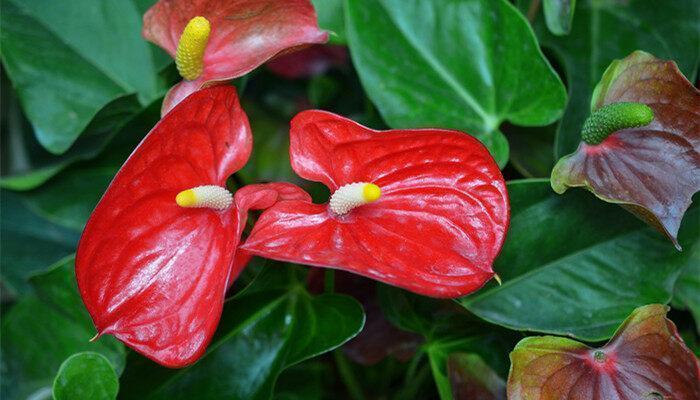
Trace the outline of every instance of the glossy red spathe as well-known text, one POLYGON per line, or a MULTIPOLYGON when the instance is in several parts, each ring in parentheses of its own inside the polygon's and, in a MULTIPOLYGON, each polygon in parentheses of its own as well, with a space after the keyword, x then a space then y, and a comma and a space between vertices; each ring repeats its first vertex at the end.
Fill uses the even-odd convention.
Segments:
POLYGON ((509 208, 505 185, 500 170, 484 146, 474 138, 458 131, 431 129, 374 131, 349 120, 327 112, 313 110, 300 113, 292 120, 290 156, 293 168, 301 177, 323 183, 333 192, 343 185, 355 182, 369 182, 380 186, 382 194, 378 201, 355 208, 345 215, 335 215, 326 204, 314 204, 309 201, 281 201, 264 212, 241 248, 258 256, 310 265, 337 268, 356 273, 421 294, 436 297, 459 297, 478 289, 493 276, 492 263, 503 243, 509 220, 509 208))
POLYGON ((195 361, 205 350, 219 321, 225 292, 250 258, 236 251, 249 209, 269 207, 279 198, 308 199, 307 195, 290 184, 251 185, 236 192, 232 206, 225 210, 179 207, 174 200, 178 192, 202 185, 226 186, 227 177, 244 166, 251 152, 252 138, 247 118, 240 106, 234 88, 230 86, 218 86, 199 91, 186 99, 159 122, 136 149, 115 177, 86 225, 77 252, 76 273, 81 296, 100 334, 112 334, 137 351, 165 366, 182 367, 195 361))
POLYGON ((328 34, 319 29, 314 8, 309 0, 160 0, 144 14, 143 36, 148 40, 160 46, 174 58, 176 54, 179 39, 187 23, 194 17, 203 16, 210 22, 211 30, 203 58, 204 68, 202 74, 195 80, 190 81, 184 80, 171 89, 164 100, 162 114, 167 113, 173 106, 193 92, 207 86, 244 75, 278 54, 299 47, 327 41, 328 34))

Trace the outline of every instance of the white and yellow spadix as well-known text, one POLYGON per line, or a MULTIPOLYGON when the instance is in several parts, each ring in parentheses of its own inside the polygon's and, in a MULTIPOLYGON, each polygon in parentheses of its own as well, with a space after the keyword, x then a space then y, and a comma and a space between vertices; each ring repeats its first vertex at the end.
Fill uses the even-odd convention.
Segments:
POLYGON ((381 197, 381 188, 375 184, 364 182, 357 182, 342 186, 335 191, 331 196, 329 204, 331 211, 338 215, 342 215, 346 214, 353 209, 365 204, 373 202, 377 200, 381 197))
POLYGON ((204 185, 185 190, 178 193, 175 200, 180 207, 191 208, 209 208, 219 210, 224 210, 231 206, 233 199, 232 194, 226 189, 220 186, 212 185, 204 185))
POLYGON ((208 42, 211 29, 209 21, 200 15, 190 20, 182 32, 178 45, 176 53, 176 66, 181 76, 187 80, 195 80, 202 74, 204 67, 204 53, 208 42))

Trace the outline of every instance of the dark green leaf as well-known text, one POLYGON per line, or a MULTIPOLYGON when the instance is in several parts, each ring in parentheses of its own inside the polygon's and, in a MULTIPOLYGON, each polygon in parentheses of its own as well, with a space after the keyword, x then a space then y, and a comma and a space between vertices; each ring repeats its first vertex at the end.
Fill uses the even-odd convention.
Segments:
POLYGON ((30 208, 27 202, 18 195, 7 191, 0 191, 0 212, 3 216, 0 220, 0 244, 2 248, 0 255, 0 262, 1 276, 3 285, 13 293, 19 293, 26 292, 29 288, 27 281, 30 275, 46 268, 75 251, 75 247, 79 238, 79 231, 64 228, 50 221, 40 211, 30 208))
POLYGON ((108 400, 116 398, 119 387, 118 377, 108 359, 99 353, 91 352, 81 352, 71 356, 61 365, 53 385, 53 395, 55 400, 108 400))
MULTIPOLYGON (((678 279, 674 291, 674 305, 678 303, 691 312, 694 318, 696 331, 700 336, 700 243, 696 243, 694 247, 683 250, 691 253, 691 260, 678 279)), ((700 225, 700 217, 696 216, 695 221, 686 222, 692 224, 700 225)))
POLYGON ((56 154, 64 153, 103 107, 115 99, 136 92, 142 104, 147 104, 158 96, 163 90, 158 81, 150 50, 140 35, 142 19, 132 1, 105 2, 88 0, 69 1, 3 0, 1 21, 3 28, 1 39, 3 64, 19 96, 23 107, 34 128, 37 139, 49 152, 56 154))
POLYGON ((508 372, 508 353, 517 339, 500 331, 495 327, 486 325, 448 300, 437 300, 415 295, 402 290, 382 285, 379 292, 381 306, 388 319, 401 329, 416 332, 426 337, 422 350, 427 354, 440 397, 444 400, 453 398, 447 368, 449 355, 456 353, 475 353, 482 357, 490 367, 504 375, 508 372))
POLYGON ((328 294, 313 297, 304 289, 297 276, 291 276, 295 270, 282 268, 276 266, 263 271, 249 287, 226 303, 222 320, 214 339, 203 358, 191 367, 175 371, 158 367, 148 360, 138 359, 128 368, 122 384, 124 398, 157 399, 225 398, 232 399, 270 399, 275 381, 282 370, 289 366, 337 347, 353 337, 363 328, 364 316, 361 307, 352 297, 328 294))
POLYGON ((147 108, 138 113, 120 129, 107 148, 97 157, 89 161, 80 162, 72 165, 60 174, 52 178, 41 187, 22 193, 21 198, 29 207, 57 224, 80 231, 113 177, 121 166, 141 140, 158 120, 160 115, 160 106, 159 102, 154 102, 147 108))
POLYGON ((504 130, 510 146, 510 161, 517 171, 527 178, 543 178, 549 176, 555 163, 554 154, 554 141, 556 130, 556 123, 545 127, 525 127, 509 126, 504 130))
POLYGON ((570 32, 575 8, 576 0, 543 0, 543 7, 546 23, 549 30, 556 35, 565 35, 570 32))
MULTIPOLYGON (((614 205, 600 202, 592 194, 580 191, 559 196, 552 192, 548 180, 524 180, 509 183, 508 187, 511 203, 511 226, 503 249, 495 264, 495 270, 503 279, 503 286, 490 286, 460 300, 463 306, 488 321, 513 329, 568 335, 591 341, 607 339, 614 333, 615 328, 632 310, 641 305, 653 303, 667 303, 670 299, 675 282, 684 267, 692 261, 691 251, 678 252, 660 234, 614 205)), ((689 247, 698 242, 700 224, 687 222, 681 232, 681 243, 689 247)), ((700 208, 695 207, 688 211, 688 221, 696 221, 700 213, 700 208)))
POLYGON ((533 33, 524 17, 506 0, 439 0, 430 2, 417 0, 346 1, 346 25, 353 61, 366 91, 390 126, 396 128, 436 127, 460 129, 476 136, 488 147, 500 165, 504 165, 508 158, 507 142, 498 128, 504 120, 523 126, 537 126, 553 123, 561 114, 567 101, 564 86, 540 51, 533 33))
POLYGON ((4 132, 2 139, 2 175, 0 179, 0 187, 13 190, 28 190, 39 186, 69 165, 78 161, 92 158, 96 156, 104 149, 107 144, 131 118, 137 117, 142 114, 136 114, 140 107, 135 96, 120 97, 109 104, 100 111, 85 129, 82 135, 68 151, 59 156, 54 155, 45 150, 35 138, 33 130, 21 111, 16 98, 11 91, 3 90, 3 115, 7 116, 2 121, 2 128, 4 132))
POLYGON ((94 342, 88 341, 95 334, 95 330, 78 294, 73 268, 73 257, 58 262, 50 271, 32 278, 36 294, 25 295, 4 317, 2 323, 2 349, 4 366, 2 384, 2 398, 7 400, 28 398, 32 394, 49 392, 59 368, 66 358, 81 351, 94 351, 106 356, 117 372, 121 374, 124 364, 124 346, 112 337, 104 337, 94 342))
POLYGON ((642 50, 651 53, 660 58, 674 60, 682 72, 693 82, 696 74, 700 53, 700 30, 697 22, 700 18, 700 9, 697 0, 680 0, 663 2, 662 6, 658 2, 647 0, 579 0, 577 4, 576 13, 570 34, 562 37, 551 36, 541 24, 536 25, 538 35, 543 46, 551 48, 562 61, 566 72, 570 99, 557 133, 556 159, 575 151, 580 140, 580 134, 583 123, 590 111, 590 101, 593 90, 606 68, 612 61, 626 56, 636 50, 642 50))

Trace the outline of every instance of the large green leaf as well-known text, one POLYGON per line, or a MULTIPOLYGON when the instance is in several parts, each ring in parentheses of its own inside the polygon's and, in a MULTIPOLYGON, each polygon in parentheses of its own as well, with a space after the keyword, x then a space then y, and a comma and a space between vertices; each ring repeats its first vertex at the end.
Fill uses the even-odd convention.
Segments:
POLYGON ((575 151, 580 140, 580 133, 583 123, 590 111, 590 101, 593 90, 606 68, 613 60, 622 58, 636 50, 643 50, 663 59, 675 60, 680 69, 692 82, 696 74, 700 57, 700 26, 700 7, 697 0, 680 0, 660 2, 649 0, 578 0, 570 35, 560 37, 552 36, 542 24, 537 24, 536 29, 542 45, 553 50, 563 63, 568 82, 569 102, 558 131, 555 157, 560 158, 575 151))
POLYGON ((36 293, 24 297, 3 317, 1 333, 3 360, 3 377, 1 385, 1 397, 6 400, 30 398, 32 394, 50 392, 54 379, 62 363, 73 354, 84 351, 95 351, 105 356, 119 374, 123 370, 125 353, 123 345, 111 337, 104 337, 94 342, 88 341, 95 334, 95 330, 78 294, 74 273, 73 258, 69 257, 58 263, 49 272, 31 278, 36 293))
POLYGON ((501 166, 509 159, 507 143, 498 126, 505 120, 517 125, 534 126, 552 124, 561 114, 567 101, 564 86, 540 51, 533 33, 524 17, 506 0, 385 0, 357 1, 347 0, 346 5, 346 28, 353 61, 366 91, 390 126, 396 128, 438 127, 464 130, 480 139, 490 150, 501 166))
MULTIPOLYGON (((81 136, 67 152, 57 156, 46 151, 36 139, 33 129, 21 110, 16 94, 11 90, 3 90, 1 103, 3 119, 0 123, 3 131, 1 152, 2 168, 2 176, 0 176, 0 187, 15 190, 28 190, 39 186, 72 163, 92 158, 99 154, 110 141, 131 118, 137 118, 142 114, 136 114, 140 108, 135 95, 120 97, 110 103, 101 110, 97 114, 84 130, 81 136)), ((8 81, 3 76, 3 83, 8 81)))
POLYGON ((38 188, 21 193, 21 199, 33 210, 54 223, 80 231, 113 177, 121 166, 141 140, 159 119, 160 115, 160 104, 155 102, 137 114, 117 132, 116 136, 109 142, 109 146, 94 159, 73 164, 64 171, 51 179, 38 188))
POLYGON ((399 289, 381 285, 379 289, 379 298, 382 309, 389 320, 401 329, 421 334, 426 341, 419 351, 424 352, 427 356, 441 400, 453 400, 453 394, 448 372, 448 362, 451 355, 459 353, 474 353, 482 357, 490 367, 506 376, 508 369, 508 353, 516 341, 514 337, 485 324, 447 300, 437 300, 415 295, 399 289))
POLYGON ((127 370, 122 382, 122 394, 125 398, 162 399, 224 398, 231 399, 269 399, 275 382, 280 372, 289 366, 337 347, 356 335, 363 328, 364 314, 360 305, 349 296, 328 294, 312 297, 304 288, 296 269, 276 267, 265 269, 250 286, 227 302, 216 336, 203 357, 193 366, 180 370, 171 370, 158 367, 152 362, 142 358, 136 359, 127 370))
POLYGON ((53 385, 53 395, 55 400, 110 400, 116 398, 119 386, 118 377, 108 359, 99 353, 89 351, 75 354, 66 359, 59 369, 53 385))
POLYGON ((58 225, 51 222, 32 209, 23 198, 16 194, 5 191, 0 191, 0 212, 3 216, 0 220, 0 267, 1 271, 0 275, 2 283, 11 293, 20 293, 25 292, 30 288, 26 280, 34 273, 47 268, 64 257, 73 253, 79 237, 79 232, 58 225))
POLYGON ((61 154, 68 149, 98 112, 111 101, 126 94, 137 93, 141 104, 147 104, 158 96, 163 88, 159 81, 151 52, 141 37, 141 16, 132 1, 114 1, 108 2, 88 0, 66 1, 26 0, 2 0, 2 13, 0 21, 3 27, 0 37, 3 64, 20 98, 21 104, 33 126, 39 143, 52 153, 61 154))
POLYGON ((688 218, 681 232, 680 241, 687 247, 685 252, 678 252, 663 236, 614 205, 600 202, 591 194, 583 191, 573 192, 560 196, 552 192, 547 180, 511 181, 508 186, 511 203, 511 224, 505 244, 494 268, 504 281, 502 286, 492 285, 458 301, 466 308, 488 321, 513 329, 568 335, 591 341, 607 339, 630 312, 638 306, 653 303, 666 303, 670 300, 675 282, 684 267, 692 261, 692 249, 700 243, 700 224, 694 223, 700 215, 700 208, 695 207, 688 211, 688 218))

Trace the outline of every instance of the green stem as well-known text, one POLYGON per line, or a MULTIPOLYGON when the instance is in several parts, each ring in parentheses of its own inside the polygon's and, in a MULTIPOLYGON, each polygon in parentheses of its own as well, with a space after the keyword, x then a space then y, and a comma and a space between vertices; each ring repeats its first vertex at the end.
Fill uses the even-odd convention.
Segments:
POLYGON ((341 380, 347 389, 350 396, 353 400, 364 400, 365 398, 364 394, 360 385, 352 370, 351 366, 343 354, 341 349, 337 349, 333 352, 338 372, 339 372, 341 380))

